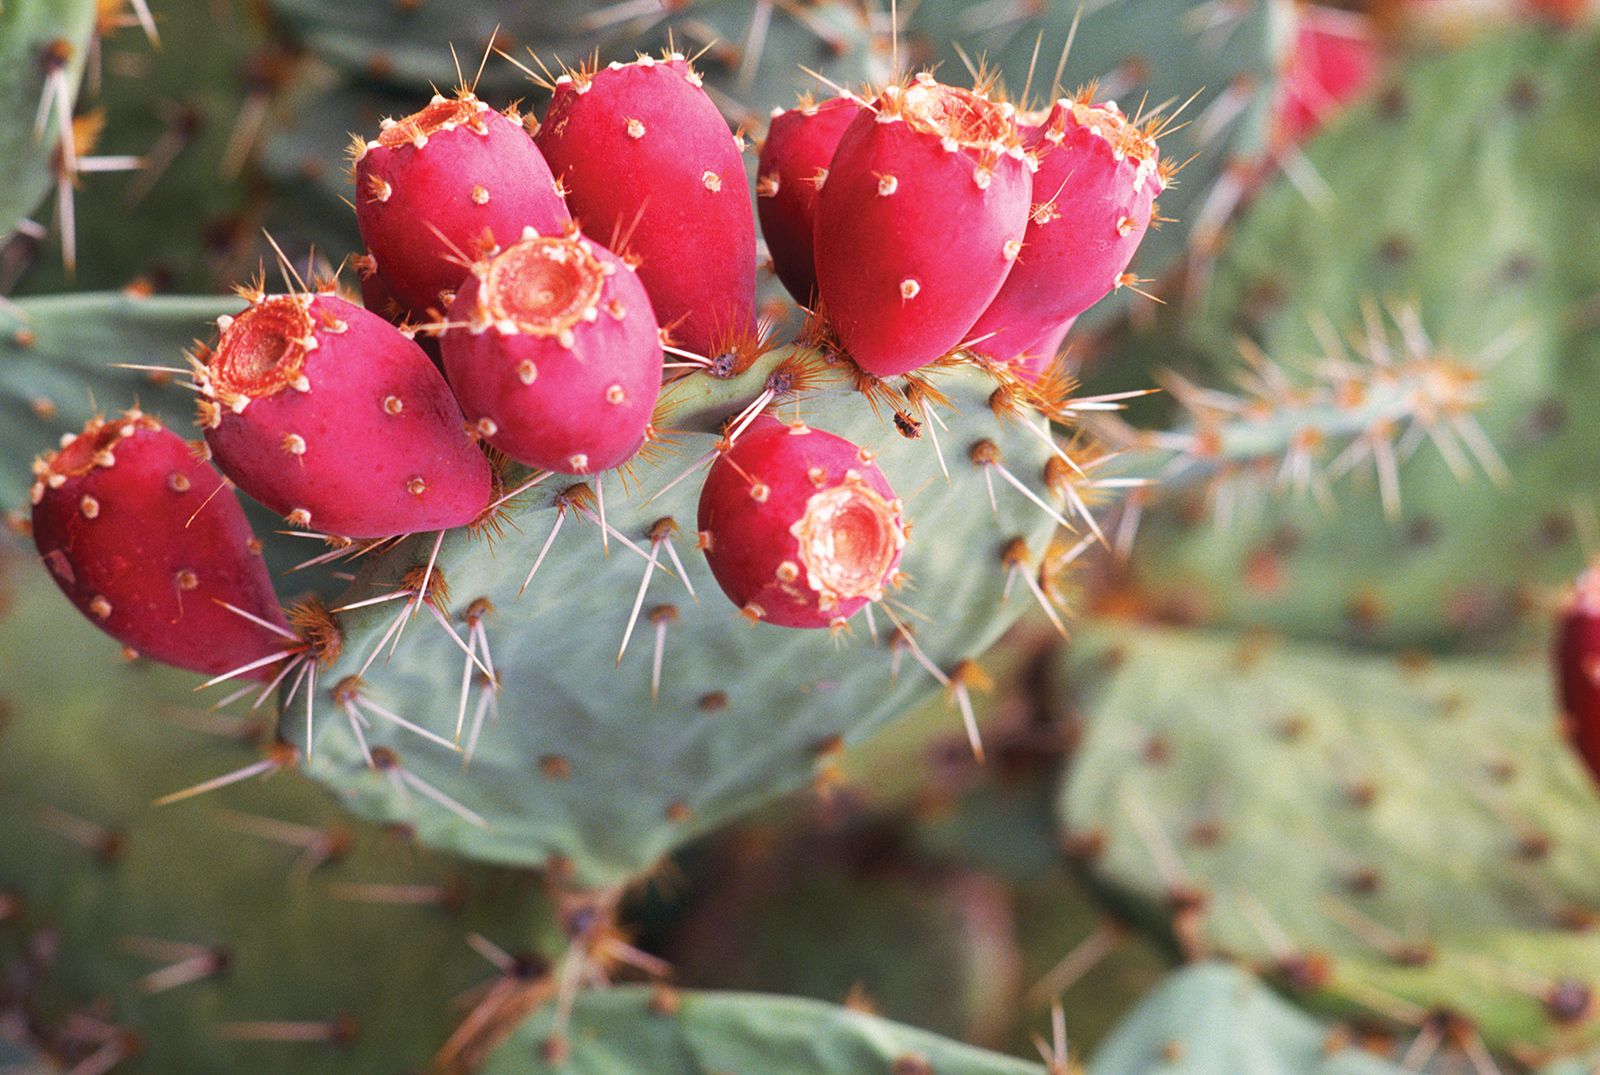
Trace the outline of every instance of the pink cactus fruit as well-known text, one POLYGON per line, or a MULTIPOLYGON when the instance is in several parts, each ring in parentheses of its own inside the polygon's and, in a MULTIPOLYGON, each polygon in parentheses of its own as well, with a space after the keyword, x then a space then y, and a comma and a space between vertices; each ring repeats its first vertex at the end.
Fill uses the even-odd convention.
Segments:
POLYGON ((813 307, 816 284, 813 237, 818 196, 836 148, 846 127, 863 110, 859 101, 848 97, 837 97, 818 103, 807 100, 788 110, 775 110, 760 152, 757 186, 757 207, 761 228, 777 275, 791 295, 805 307, 813 307))
POLYGON ((1591 568, 1579 577, 1575 591, 1560 618, 1555 647, 1558 695, 1565 735, 1596 780, 1600 782, 1600 568, 1591 568))
POLYGON ((834 434, 761 416, 715 462, 702 489, 698 513, 700 542, 714 575, 727 595, 749 619, 791 627, 838 627, 895 581, 908 530, 900 501, 868 451, 834 434))
MULTIPOLYGON (((63 593, 98 627, 140 654, 178 667, 213 675, 243 667, 285 649, 282 636, 223 607, 221 601, 287 632, 288 628, 253 533, 235 495, 212 466, 198 458, 188 443, 150 417, 132 409, 114 420, 96 418, 34 464, 32 535, 45 564, 63 593)), ((269 663, 253 674, 263 679, 277 672, 269 663)))
POLYGON ((1293 45, 1284 72, 1274 122, 1277 139, 1294 146, 1308 139, 1352 99, 1368 88, 1377 73, 1380 57, 1377 33, 1370 19, 1362 14, 1311 5, 1301 11, 1293 45))
POLYGON ((524 465, 572 474, 590 474, 618 466, 634 456, 643 443, 660 390, 664 366, 658 326, 648 297, 634 270, 618 256, 576 233, 563 237, 541 237, 532 234, 478 263, 458 292, 442 342, 446 374, 470 421, 487 442, 524 465))
POLYGON ((903 374, 933 361, 963 343, 978 316, 999 291, 1022 246, 1031 195, 1030 168, 1011 108, 973 92, 938 84, 931 75, 921 74, 908 85, 890 85, 844 132, 818 199, 815 239, 815 265, 821 303, 841 344, 862 369, 881 377, 903 374))
POLYGON ((466 272, 461 259, 473 257, 487 236, 501 242, 513 242, 527 225, 545 232, 560 232, 571 220, 549 167, 519 119, 497 112, 467 91, 454 98, 435 97, 424 109, 397 121, 386 121, 376 140, 359 142, 354 150, 357 223, 379 276, 403 317, 426 321, 430 309, 442 309, 466 272))
POLYGON ((1082 98, 1058 100, 1030 148, 1040 161, 1033 179, 1033 203, 1019 258, 998 294, 970 329, 973 350, 1004 362, 1030 352, 1050 333, 1129 280, 1123 275, 1151 223, 1155 200, 1166 184, 1151 129, 1131 123, 1112 102, 1097 106, 1082 98))
POLYGON ((468 431, 460 409, 444 379, 419 346, 382 318, 330 294, 258 296, 238 317, 219 319, 220 341, 199 355, 200 421, 219 466, 244 491, 297 526, 356 539, 456 527, 473 521, 489 503, 493 483, 489 464, 468 431))
POLYGON ((666 59, 643 57, 630 64, 613 63, 597 71, 580 70, 560 77, 536 141, 567 191, 567 203, 586 233, 600 238, 637 265, 657 317, 679 346, 712 357, 752 340, 755 332, 755 226, 739 140, 701 87, 700 75, 676 52, 666 59))

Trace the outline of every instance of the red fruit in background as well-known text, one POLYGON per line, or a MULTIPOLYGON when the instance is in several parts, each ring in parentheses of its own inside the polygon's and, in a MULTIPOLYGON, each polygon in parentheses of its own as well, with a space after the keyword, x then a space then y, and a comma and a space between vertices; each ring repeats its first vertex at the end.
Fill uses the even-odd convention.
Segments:
POLYGON ((775 111, 760 152, 757 187, 757 209, 762 231, 778 277, 795 300, 809 308, 813 306, 816 283, 813 248, 816 204, 832 158, 844 130, 862 109, 860 102, 840 96, 817 104, 808 102, 791 109, 775 111))
POLYGON ((1040 160, 1032 181, 1033 202, 1020 254, 996 297, 969 330, 973 350, 1006 362, 1030 350, 1046 336, 1115 289, 1150 225, 1156 198, 1164 187, 1156 144, 1146 129, 1131 124, 1113 104, 1091 105, 1084 100, 1059 100, 1030 146, 1040 160))
POLYGON ((664 366, 657 323, 644 287, 623 259, 578 234, 565 237, 530 237, 480 262, 462 285, 450 310, 451 327, 441 339, 446 373, 468 419, 493 446, 524 465, 573 474, 591 474, 630 460, 643 442, 660 389, 664 366))
POLYGON ((238 316, 219 320, 220 342, 203 353, 201 423, 219 466, 241 489, 297 526, 354 538, 377 537, 453 527, 472 522, 491 500, 492 477, 487 461, 467 431, 465 420, 446 382, 420 347, 381 317, 329 294, 260 297, 238 316))
POLYGON ((567 204, 587 235, 598 236, 637 264, 658 320, 681 347, 712 357, 755 335, 755 226, 740 145, 701 86, 699 75, 676 53, 667 61, 650 58, 560 77, 536 141, 567 191, 567 204))
POLYGON ((398 121, 386 121, 377 139, 363 144, 355 165, 357 219, 362 236, 388 294, 397 302, 401 316, 424 321, 430 309, 442 309, 441 292, 453 292, 465 274, 461 256, 474 257, 487 234, 500 242, 512 242, 529 226, 545 233, 560 233, 571 221, 550 169, 520 121, 499 113, 467 92, 451 100, 436 95, 428 106, 398 121))
POLYGON ((1376 32, 1370 20, 1362 14, 1309 5, 1300 12, 1294 43, 1283 76, 1282 88, 1275 115, 1277 137, 1291 146, 1305 141, 1352 99, 1370 85, 1378 69, 1380 55, 1376 32))
POLYGON ((816 628, 841 625, 869 601, 878 599, 894 578, 907 535, 901 504, 869 452, 834 434, 761 416, 713 464, 702 490, 697 516, 701 545, 716 579, 730 599, 750 618, 790 627, 816 628))
MULTIPOLYGON (((217 604, 221 600, 288 631, 252 530, 236 497, 213 467, 197 458, 188 442, 135 409, 115 419, 92 419, 80 433, 34 463, 33 538, 48 570, 62 591, 96 625, 123 644, 152 659, 212 676, 230 671, 284 650, 285 638, 217 604)), ((270 664, 254 673, 254 678, 267 679, 278 670, 270 664)))
POLYGON ((999 291, 1022 246, 1031 197, 1030 170, 1011 109, 969 91, 943 86, 924 73, 908 86, 891 86, 849 125, 839 144, 818 200, 815 239, 815 266, 821 303, 841 344, 862 368, 882 378, 905 373, 937 359, 967 339, 975 321, 999 291))
POLYGON ((1576 589, 1560 618, 1555 648, 1558 693, 1565 732, 1569 741, 1596 779, 1600 782, 1600 568, 1592 568, 1579 577, 1576 589))

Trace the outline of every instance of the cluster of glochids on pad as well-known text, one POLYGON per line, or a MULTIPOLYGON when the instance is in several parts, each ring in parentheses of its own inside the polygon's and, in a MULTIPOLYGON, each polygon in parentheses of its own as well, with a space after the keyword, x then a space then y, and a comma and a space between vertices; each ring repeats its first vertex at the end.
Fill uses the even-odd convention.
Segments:
MULTIPOLYGON (((889 378, 939 399, 916 371, 971 362, 991 373, 1005 394, 1059 418, 1063 379, 1048 363, 1076 315, 1120 285, 1167 178, 1151 129, 1086 93, 1030 113, 991 92, 946 86, 927 74, 775 113, 761 151, 754 200, 747 187, 742 134, 731 131, 682 54, 569 70, 545 83, 553 95, 542 121, 490 107, 465 88, 354 142, 354 202, 366 251, 357 258, 362 305, 340 296, 335 281, 302 282, 284 262, 287 294, 242 287, 247 305, 189 357, 204 440, 193 445, 138 411, 94 422, 35 463, 34 538, 56 581, 92 620, 137 653, 211 675, 276 684, 336 658, 341 636, 333 613, 313 603, 282 610, 233 487, 338 549, 367 549, 404 535, 492 525, 511 497, 551 474, 574 478, 560 505, 589 513, 602 477, 660 439, 656 417, 664 380, 739 375, 772 343, 756 316, 756 205, 776 273, 810 315, 800 343, 810 359, 844 369, 875 407, 889 378)), ((895 584, 911 521, 869 448, 772 413, 769 389, 724 426, 699 498, 698 544, 726 595, 750 620, 792 628, 839 627, 895 584)), ((436 612, 431 560, 400 596, 436 612)))

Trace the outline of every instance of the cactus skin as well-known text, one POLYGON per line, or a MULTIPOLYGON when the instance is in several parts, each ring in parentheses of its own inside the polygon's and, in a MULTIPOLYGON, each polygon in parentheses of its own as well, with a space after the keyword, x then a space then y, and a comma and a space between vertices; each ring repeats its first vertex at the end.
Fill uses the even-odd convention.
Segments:
POLYGON ((200 371, 202 424, 218 464, 245 492, 299 526, 348 537, 376 537, 459 526, 473 521, 490 502, 492 483, 489 465, 468 434, 460 409, 443 378, 420 348, 379 316, 328 293, 255 298, 243 313, 219 323, 220 339, 200 371))
POLYGON ((968 333, 974 350, 1003 362, 1025 355, 1055 355, 1049 339, 1100 299, 1123 285, 1122 276, 1153 219, 1156 199, 1165 186, 1154 138, 1127 120, 1113 104, 1096 105, 1066 98, 1057 101, 1028 147, 1040 157, 1032 182, 1033 203, 1021 252, 999 292, 968 333))
MULTIPOLYGON (((249 666, 284 649, 284 637, 221 607, 222 601, 288 631, 252 530, 236 498, 212 466, 195 458, 189 444, 148 415, 132 410, 110 421, 93 419, 78 436, 37 463, 32 528, 37 549, 58 586, 91 622, 140 654, 203 674, 218 674, 249 666)), ((270 678, 276 670, 269 664, 249 674, 258 679, 270 678)))
POLYGON ((545 234, 561 234, 571 220, 549 167, 518 118, 498 113, 467 91, 449 100, 436 95, 427 107, 388 126, 363 146, 355 166, 357 220, 363 241, 376 261, 376 271, 406 317, 418 319, 448 303, 440 294, 456 290, 466 273, 460 256, 474 256, 483 243, 506 245, 518 239, 526 226, 545 234))
POLYGON ((1581 576, 1559 619, 1555 645, 1557 687, 1566 738, 1596 779, 1600 783, 1600 570, 1590 569, 1581 576))
POLYGON ((1095 1053, 1085 1075, 1145 1075, 1158 1071, 1165 1075, 1233 1075, 1243 1070, 1268 1075, 1403 1075, 1407 1070, 1361 1051, 1352 1040, 1303 1016, 1240 968, 1216 962, 1199 964, 1180 970, 1144 999, 1095 1053))
POLYGON ((476 264, 457 294, 441 344, 447 377, 471 424, 494 447, 527 466, 574 474, 592 474, 615 467, 633 457, 643 442, 660 392, 663 364, 658 325, 648 297, 632 266, 597 244, 577 236, 528 238, 476 264))
POLYGON ((1471 1023, 1490 1049, 1534 1056, 1567 1055, 1600 1039, 1591 1001, 1600 966, 1587 926, 1600 899, 1600 871, 1593 834, 1600 822, 1600 799, 1574 757, 1560 746, 1548 678, 1542 666, 1460 657, 1408 665, 1387 656, 1353 656, 1324 647, 1179 631, 1116 629, 1074 646, 1059 673, 1088 726, 1062 786, 1057 814, 1096 884, 1138 924, 1180 944, 1191 955, 1217 953, 1244 960, 1283 983, 1295 1001, 1315 1009, 1392 1019, 1396 1011, 1452 1011, 1471 1023))
POLYGON ((818 290, 825 312, 843 347, 861 367, 880 377, 899 375, 926 365, 958 346, 1002 285, 1021 248, 1029 213, 1030 170, 1011 111, 971 92, 939 85, 928 75, 920 75, 908 86, 892 85, 848 127, 837 148, 816 206, 815 257, 818 290))
POLYGON ((1313 323, 1360 330, 1363 307, 1404 295, 1439 349, 1470 360, 1495 351, 1507 356, 1476 375, 1486 403, 1478 417, 1513 479, 1463 497, 1458 476, 1439 457, 1415 458, 1402 475, 1399 518, 1381 526, 1382 496, 1375 482, 1340 493, 1340 510, 1332 515, 1308 498, 1275 500, 1262 511, 1217 527, 1195 525, 1190 502, 1147 518, 1133 566, 1144 599, 1158 607, 1187 609, 1217 625, 1265 627, 1298 637, 1388 646, 1508 645, 1527 618, 1529 588, 1565 585, 1585 564, 1581 522, 1593 508, 1594 439, 1577 416, 1580 400, 1600 398, 1600 338, 1565 317, 1600 291, 1596 261, 1577 252, 1600 241, 1600 208, 1590 162, 1600 156, 1600 132, 1589 120, 1600 108, 1600 42, 1594 35, 1488 34, 1467 48, 1410 65, 1399 94, 1357 106, 1304 149, 1332 193, 1320 212, 1308 212, 1301 192, 1283 183, 1266 192, 1244 220, 1189 328, 1186 343, 1205 357, 1180 371, 1200 381, 1232 357, 1241 330, 1275 358, 1315 362, 1323 349, 1313 323), (1497 127, 1514 114, 1505 140, 1452 139, 1444 132, 1497 127), (1466 207, 1454 195, 1469 178, 1483 198, 1466 207), (1482 229, 1461 226, 1462 214, 1506 224, 1482 229), (1377 183, 1395 194, 1374 204, 1367 195, 1377 183))
POLYGON ((562 1072, 571 1075, 628 1075, 648 1069, 653 1075, 700 1075, 705 1072, 761 1072, 765 1075, 895 1075, 932 1070, 943 1075, 1047 1075, 1042 1065, 982 1050, 866 1014, 810 1000, 740 993, 684 992, 624 986, 579 996, 574 1006, 571 1025, 565 1035, 570 1055, 565 1061, 551 1062, 549 1048, 554 1012, 548 1007, 528 1019, 489 1059, 481 1075, 521 1075, 532 1072, 562 1072))
POLYGON ((790 627, 841 627, 869 601, 880 599, 895 575, 908 534, 900 501, 867 450, 831 433, 762 416, 715 462, 703 486, 698 511, 699 541, 718 583, 741 612, 754 621, 790 627))
POLYGON ((582 71, 560 78, 535 141, 567 190, 568 207, 586 232, 639 262, 639 273, 660 322, 682 347, 712 357, 753 336, 756 268, 754 217, 739 145, 701 86, 701 77, 678 53, 661 60, 644 57, 629 64, 614 63, 591 73, 582 71))
POLYGON ((129 664, 66 604, 19 543, 0 538, 0 573, 9 602, 0 620, 0 650, 7 654, 3 695, 10 715, 0 738, 0 885, 0 892, 22 897, 22 915, 0 921, 0 1008, 20 1002, 43 1044, 69 1068, 99 1047, 71 1033, 71 1021, 89 1012, 138 1038, 140 1051, 114 1068, 121 1075, 178 1075, 224 1071, 234 1075, 382 1075, 421 1070, 463 1014, 451 999, 496 973, 466 942, 476 932, 516 955, 549 955, 559 950, 554 918, 536 877, 428 854, 399 832, 355 821, 316 786, 288 771, 184 804, 152 808, 151 800, 260 758, 262 716, 197 712, 192 675, 148 664, 129 664), (146 992, 139 981, 171 963, 130 952, 130 937, 226 948, 227 969, 160 992, 146 992), (229 1025, 258 1021, 332 1021, 343 1012, 355 1017, 351 1041, 272 1042, 234 1039, 229 1025), (234 812, 305 835, 305 844, 284 843, 236 828, 234 812), (104 840, 74 839, 53 824, 57 810, 104 828, 104 840), (397 902, 379 902, 381 885, 396 885, 397 902), (18 955, 42 950, 55 953, 43 962, 18 955), (63 675, 62 653, 72 653, 72 674, 63 675))
POLYGON ((767 244, 777 276, 794 299, 808 309, 815 305, 816 276, 813 243, 817 203, 822 183, 844 130, 863 108, 854 98, 836 97, 817 103, 804 103, 773 115, 761 148, 758 167, 757 206, 762 236, 767 244))

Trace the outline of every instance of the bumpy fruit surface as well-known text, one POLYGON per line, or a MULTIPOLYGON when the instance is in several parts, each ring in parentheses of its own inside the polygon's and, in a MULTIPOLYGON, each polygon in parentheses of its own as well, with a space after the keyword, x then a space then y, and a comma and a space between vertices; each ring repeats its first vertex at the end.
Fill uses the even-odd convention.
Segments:
POLYGON ((711 357, 753 335, 756 261, 754 217, 739 143, 701 86, 700 76, 677 54, 668 59, 641 58, 630 64, 613 63, 597 71, 561 76, 536 141, 567 191, 567 203, 584 231, 639 264, 639 272, 659 320, 680 346, 711 357))
POLYGON ((436 95, 428 106, 398 121, 387 121, 376 139, 363 144, 355 166, 357 221, 364 241, 399 315, 419 320, 449 304, 440 294, 453 292, 467 272, 461 259, 475 257, 484 241, 508 243, 519 237, 525 227, 558 234, 571 220, 548 165, 520 121, 497 112, 468 92, 450 100, 436 95))
POLYGON ((1116 288, 1148 228, 1163 185, 1156 142, 1111 104, 1093 105, 1081 100, 1059 100, 1028 146, 1040 159, 1032 184, 1033 203, 1020 255, 997 296, 972 327, 973 349, 1001 361, 1039 352, 1060 327, 1116 288))
POLYGON ((698 512, 700 540, 713 574, 727 595, 751 619, 792 627, 816 628, 841 625, 867 603, 880 598, 894 579, 907 536, 902 506, 869 452, 834 434, 762 416, 714 464, 703 487, 698 512))
MULTIPOLYGON (((285 649, 283 637, 221 606, 220 601, 288 630, 249 524, 236 497, 213 467, 197 458, 187 442, 136 409, 111 420, 92 419, 81 432, 35 463, 32 527, 36 545, 55 582, 90 620, 124 645, 148 657, 189 670, 215 675, 248 665, 285 649)), ((264 679, 277 671, 270 663, 253 674, 264 679)))
POLYGON ((456 527, 473 521, 488 505, 493 484, 489 464, 467 430, 464 417, 445 380, 420 347, 379 316, 329 294, 262 296, 236 317, 219 321, 220 338, 200 373, 201 423, 219 466, 244 491, 297 526, 356 539, 456 527))
POLYGON ((1582 575, 1560 619, 1555 650, 1558 692, 1565 732, 1570 742, 1596 779, 1600 782, 1600 569, 1592 568, 1582 575))
POLYGON ((833 156, 846 127, 863 110, 859 102, 852 98, 838 97, 814 104, 809 103, 774 113, 758 159, 757 208, 762 231, 778 277, 795 300, 808 308, 814 305, 816 284, 813 241, 817 201, 833 156))
POLYGON ((461 288, 450 312, 451 329, 441 338, 446 373, 468 419, 493 446, 525 465, 572 474, 590 474, 616 466, 631 458, 643 443, 660 389, 664 361, 650 300, 632 267, 599 245, 577 234, 564 237, 529 237, 479 262, 461 288))
POLYGON ((1022 248, 1031 197, 1030 168, 1011 109, 971 92, 939 84, 925 73, 908 86, 891 86, 849 124, 837 148, 818 199, 815 241, 817 283, 822 305, 842 345, 862 368, 883 378, 904 373, 934 361, 967 339, 973 324, 996 295, 1022 248))

